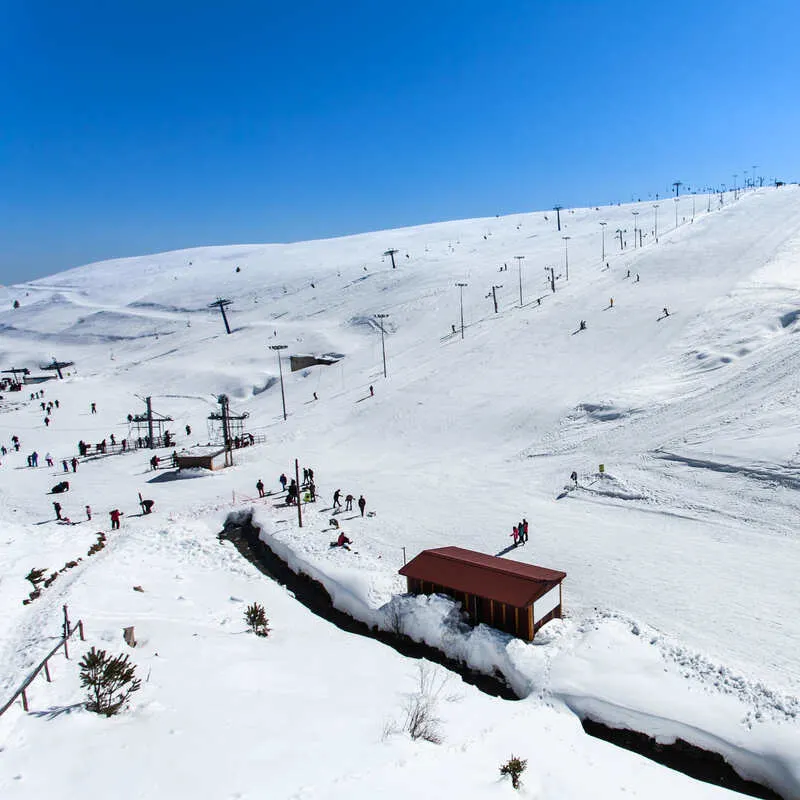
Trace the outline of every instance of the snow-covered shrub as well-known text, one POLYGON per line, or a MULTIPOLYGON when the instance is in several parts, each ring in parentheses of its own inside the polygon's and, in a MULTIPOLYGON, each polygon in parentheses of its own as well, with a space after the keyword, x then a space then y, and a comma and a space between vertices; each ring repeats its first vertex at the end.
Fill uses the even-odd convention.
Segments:
POLYGON ((140 689, 141 683, 135 676, 135 667, 130 663, 127 655, 119 656, 112 656, 93 647, 84 656, 79 665, 81 685, 87 689, 88 700, 86 705, 89 710, 109 717, 117 713, 124 705, 132 694, 140 689))
POLYGON ((503 776, 507 775, 511 777, 513 788, 518 789, 520 784, 520 777, 527 767, 527 760, 513 755, 508 761, 500 767, 500 772, 503 776))
POLYGON ((270 630, 264 607, 258 603, 253 603, 246 608, 245 615, 245 619, 249 627, 256 635, 264 637, 269 635, 270 630))

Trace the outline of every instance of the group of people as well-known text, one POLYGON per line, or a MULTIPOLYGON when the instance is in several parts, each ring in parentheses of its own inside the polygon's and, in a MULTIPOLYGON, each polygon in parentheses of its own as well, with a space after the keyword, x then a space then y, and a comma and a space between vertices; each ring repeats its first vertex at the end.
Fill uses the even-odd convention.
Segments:
POLYGON ((523 545, 528 541, 528 522, 524 517, 517 525, 513 526, 511 535, 513 539, 514 546, 523 545))
MULTIPOLYGON (((333 500, 333 508, 334 512, 338 509, 342 509, 341 498, 342 492, 340 488, 334 491, 333 500)), ((352 494, 348 493, 345 497, 345 502, 344 511, 349 511, 353 510, 352 506, 355 498, 352 494)), ((358 506, 362 517, 365 515, 366 501, 363 495, 361 495, 358 500, 358 506)))

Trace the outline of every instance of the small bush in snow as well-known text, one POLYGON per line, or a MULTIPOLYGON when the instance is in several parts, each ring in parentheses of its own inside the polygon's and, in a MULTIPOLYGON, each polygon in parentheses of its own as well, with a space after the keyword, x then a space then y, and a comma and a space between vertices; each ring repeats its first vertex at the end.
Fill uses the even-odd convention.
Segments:
POLYGON ((249 628, 257 635, 264 637, 269 635, 270 630, 264 607, 258 603, 253 603, 246 608, 245 615, 245 619, 249 628))
POLYGON ((501 775, 505 776, 507 775, 511 777, 513 788, 518 789, 520 784, 520 777, 527 767, 527 760, 519 758, 513 755, 505 764, 501 765, 500 770, 501 775))
POLYGON ((405 719, 403 729, 410 735, 413 740, 422 739, 439 745, 443 739, 440 730, 441 721, 436 715, 436 709, 440 694, 447 682, 449 676, 442 674, 427 662, 423 661, 418 665, 417 690, 408 696, 404 705, 405 719))
POLYGON ((87 708, 96 713, 110 717, 120 710, 134 692, 139 690, 141 683, 135 676, 135 668, 129 661, 128 656, 112 656, 107 654, 105 650, 98 650, 93 647, 80 662, 80 680, 88 695, 87 708))
POLYGON ((45 575, 46 569, 42 569, 32 568, 30 572, 24 578, 31 583, 35 591, 38 587, 38 584, 45 580, 45 575))

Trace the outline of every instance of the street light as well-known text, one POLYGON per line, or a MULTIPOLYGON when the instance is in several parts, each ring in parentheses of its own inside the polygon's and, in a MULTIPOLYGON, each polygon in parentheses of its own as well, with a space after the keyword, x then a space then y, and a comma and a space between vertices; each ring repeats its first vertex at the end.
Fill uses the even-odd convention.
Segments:
POLYGON ((461 338, 464 339, 464 326, 463 303, 463 290, 468 284, 464 282, 458 282, 455 284, 460 290, 460 304, 461 326, 461 338))
POLYGON ((636 248, 637 232, 637 219, 640 212, 638 210, 634 210, 632 213, 634 217, 634 248, 636 248))
POLYGON ((563 236, 565 243, 565 279, 569 281, 569 275, 568 254, 568 242, 571 237, 569 236, 563 236))
POLYGON ((287 418, 286 408, 284 386, 282 371, 282 366, 280 354, 280 351, 287 348, 287 345, 269 345, 270 349, 277 352, 279 368, 281 391, 283 414, 284 422, 287 418))
POLYGON ((602 233, 602 239, 601 262, 604 263, 605 261, 605 229, 607 222, 602 221, 600 222, 602 233))
POLYGON ((382 320, 389 317, 389 314, 385 313, 379 313, 375 315, 378 320, 379 318, 379 325, 381 332, 382 353, 383 359, 383 367, 384 377, 387 378, 386 354, 385 349, 384 332, 384 328, 382 320))
POLYGON ((658 241, 658 214, 659 204, 655 203, 652 207, 654 208, 655 216, 655 220, 654 233, 656 244, 658 241))

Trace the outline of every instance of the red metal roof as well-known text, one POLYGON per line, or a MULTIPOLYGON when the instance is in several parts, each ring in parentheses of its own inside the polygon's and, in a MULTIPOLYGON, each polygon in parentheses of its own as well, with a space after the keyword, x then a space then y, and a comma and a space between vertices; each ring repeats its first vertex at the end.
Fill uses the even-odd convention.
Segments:
POLYGON ((423 551, 398 571, 401 575, 433 583, 460 592, 464 592, 520 608, 526 607, 557 585, 566 577, 566 573, 456 547, 444 547, 423 551))

